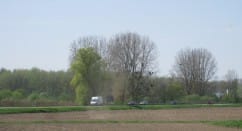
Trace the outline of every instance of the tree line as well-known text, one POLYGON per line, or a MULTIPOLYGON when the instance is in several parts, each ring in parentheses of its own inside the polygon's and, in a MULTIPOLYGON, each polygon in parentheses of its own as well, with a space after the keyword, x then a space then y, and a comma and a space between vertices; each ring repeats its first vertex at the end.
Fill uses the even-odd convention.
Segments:
MULTIPOLYGON (((142 36, 136 33, 127 32, 125 33, 119 33, 108 39, 101 37, 96 37, 92 36, 86 37, 82 37, 76 41, 73 42, 71 46, 71 70, 74 72, 72 81, 72 85, 76 91, 76 100, 80 104, 87 104, 91 96, 101 95, 102 96, 113 97, 114 101, 124 103, 131 100, 136 101, 140 101, 146 99, 155 103, 165 102, 182 98, 187 96, 192 98, 200 99, 201 96, 206 101, 217 99, 228 99, 232 102, 239 102, 238 77, 235 71, 229 71, 228 74, 234 74, 225 82, 225 86, 218 86, 213 79, 217 70, 217 63, 212 53, 205 49, 201 48, 189 49, 181 49, 176 56, 174 66, 172 70, 170 78, 160 78, 154 75, 157 55, 155 43, 145 36, 142 36)), ((220 81, 216 83, 223 83, 220 81)))
POLYGON ((71 88, 70 84, 69 84, 72 77, 72 73, 68 71, 46 71, 35 68, 29 70, 25 69, 19 69, 13 70, 13 71, 2 68, 0 71, 0 99, 1 105, 8 105, 10 106, 15 105, 22 106, 26 105, 26 106, 38 104, 38 102, 40 102, 44 104, 52 104, 56 105, 58 100, 59 101, 65 102, 70 101, 71 101, 75 98, 73 97, 74 93, 73 88, 71 88))
POLYGON ((115 34, 109 39, 101 37, 93 36, 82 37, 72 43, 70 47, 70 68, 66 71, 46 71, 36 68, 28 70, 18 69, 12 71, 5 69, 0 70, 0 106, 29 105, 35 106, 44 105, 88 105, 92 96, 103 96, 106 104, 124 104, 130 101, 134 101, 138 102, 144 100, 154 104, 167 103, 177 101, 181 103, 207 103, 208 101, 221 102, 240 102, 242 95, 242 87, 237 74, 235 70, 229 70, 225 76, 226 80, 213 80, 217 70, 217 62, 213 55, 207 49, 199 48, 189 49, 191 48, 182 49, 178 52, 175 58, 175 62, 169 77, 160 77, 156 75, 155 69, 157 54, 156 44, 146 36, 142 36, 136 33, 128 32, 115 34))

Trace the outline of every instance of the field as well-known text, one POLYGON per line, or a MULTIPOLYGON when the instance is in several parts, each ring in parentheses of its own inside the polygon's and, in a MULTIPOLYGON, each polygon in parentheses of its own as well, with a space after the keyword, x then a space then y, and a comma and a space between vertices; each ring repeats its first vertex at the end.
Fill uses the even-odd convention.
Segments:
POLYGON ((216 130, 223 131, 231 130, 232 131, 241 130, 242 121, 242 107, 211 107, 189 108, 178 108, 160 109, 152 110, 148 109, 112 110, 108 107, 90 107, 84 109, 80 108, 83 111, 78 111, 68 112, 36 113, 29 113, 11 114, 2 113, 0 116, 0 131, 30 131, 34 130, 39 131, 65 131, 69 130, 73 131, 77 130, 90 131, 112 131, 110 130, 121 131, 127 130, 136 131, 147 131, 145 130, 154 131, 161 130, 178 131, 182 130, 187 131, 212 131, 216 130))

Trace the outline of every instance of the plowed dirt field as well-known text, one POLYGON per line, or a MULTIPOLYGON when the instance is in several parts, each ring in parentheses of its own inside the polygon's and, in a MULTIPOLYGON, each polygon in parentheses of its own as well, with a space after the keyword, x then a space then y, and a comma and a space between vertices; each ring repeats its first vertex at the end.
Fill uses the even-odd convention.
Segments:
POLYGON ((0 121, 5 123, 0 125, 0 131, 33 131, 31 130, 40 131, 104 131, 109 131, 113 130, 118 131, 123 131, 127 130, 134 131, 155 131, 159 130, 180 131, 230 131, 235 131, 240 129, 232 128, 228 128, 210 125, 205 123, 192 123, 192 121, 203 121, 226 120, 242 120, 242 108, 240 107, 231 108, 225 107, 227 108, 205 108, 183 109, 156 110, 123 110, 113 111, 109 110, 97 111, 67 112, 61 113, 38 113, 30 114, 26 113, 22 114, 10 114, 0 115, 0 121), (121 123, 35 123, 32 121, 100 121, 121 121, 121 123), (151 123, 122 123, 122 121, 164 121, 166 122, 156 123, 157 122, 151 123), (179 123, 179 121, 183 121, 185 123, 179 123), (21 124, 21 122, 26 122, 28 123, 21 124))

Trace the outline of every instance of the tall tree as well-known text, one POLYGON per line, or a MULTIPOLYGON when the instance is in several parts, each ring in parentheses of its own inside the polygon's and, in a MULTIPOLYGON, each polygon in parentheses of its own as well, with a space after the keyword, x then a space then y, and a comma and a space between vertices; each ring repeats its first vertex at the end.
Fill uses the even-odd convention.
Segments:
POLYGON ((230 97, 236 102, 238 102, 238 92, 237 94, 238 88, 238 75, 236 71, 234 70, 229 70, 225 76, 227 84, 227 90, 229 97, 230 97))
POLYGON ((205 95, 206 91, 206 87, 208 86, 208 82, 212 79, 216 72, 217 66, 216 61, 212 54, 206 49, 205 49, 199 48, 201 49, 184 49, 178 52, 175 63, 174 67, 176 75, 181 78, 184 84, 186 93, 191 94, 195 93, 201 95, 205 95))
MULTIPOLYGON (((143 84, 144 75, 149 74, 147 73, 151 71, 151 66, 154 61, 154 54, 155 44, 147 37, 140 36, 140 35, 136 33, 132 33, 128 32, 129 33, 121 33, 116 35, 110 40, 108 49, 109 53, 109 66, 111 70, 122 73, 128 77, 129 82, 128 86, 128 90, 129 94, 132 99, 137 100, 142 93, 146 90, 147 87, 143 84)), ((126 94, 126 87, 124 87, 122 92, 126 94)))
POLYGON ((240 99, 241 101, 242 99, 242 79, 240 79, 238 83, 239 87, 238 85, 238 92, 237 90, 238 96, 240 99))
POLYGON ((71 64, 71 68, 74 74, 71 84, 75 87, 76 95, 76 101, 80 104, 87 104, 89 99, 92 95, 97 95, 99 87, 99 85, 95 84, 97 79, 100 77, 98 75, 100 74, 101 66, 100 67, 101 61, 100 63, 101 58, 93 48, 82 48, 80 49, 79 49, 73 60, 71 64))
POLYGON ((91 84, 89 88, 91 88, 95 87, 92 92, 94 92, 94 93, 91 94, 98 94, 96 92, 104 97, 110 97, 112 93, 111 87, 112 83, 112 78, 109 71, 108 70, 107 66, 108 60, 108 54, 107 47, 108 43, 106 39, 102 37, 92 36, 88 36, 84 37, 81 37, 77 40, 72 43, 71 46, 71 54, 70 56, 71 64, 72 62, 80 49, 85 48, 92 48, 100 57, 99 63, 100 67, 100 71, 99 69, 98 72, 92 74, 93 78, 91 84))
POLYGON ((92 48, 98 53, 101 58, 105 59, 107 55, 107 41, 106 39, 102 37, 92 36, 84 36, 86 37, 81 37, 77 40, 72 42, 70 49, 71 53, 70 58, 71 62, 73 59, 81 48, 92 48))

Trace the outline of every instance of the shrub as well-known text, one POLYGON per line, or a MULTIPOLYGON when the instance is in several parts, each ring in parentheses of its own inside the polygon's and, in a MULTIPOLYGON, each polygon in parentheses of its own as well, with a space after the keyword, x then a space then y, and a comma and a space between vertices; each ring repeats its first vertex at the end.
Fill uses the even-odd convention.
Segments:
POLYGON ((210 96, 201 96, 194 94, 192 95, 188 95, 184 97, 183 97, 181 101, 183 102, 181 103, 194 104, 205 104, 210 103, 215 101, 215 98, 210 96))
POLYGON ((216 98, 211 96, 203 96, 201 97, 200 98, 200 103, 207 104, 207 103, 211 103, 215 102, 216 98))
POLYGON ((42 99, 48 99, 49 97, 47 93, 46 92, 42 92, 39 94, 39 98, 42 99))
POLYGON ((71 100, 71 96, 65 93, 61 93, 61 94, 58 99, 62 101, 70 101, 71 100))
POLYGON ((6 99, 10 98, 12 94, 11 95, 11 91, 6 89, 2 89, 4 90, 0 90, 0 100, 6 99))
POLYGON ((12 92, 12 97, 11 98, 15 100, 19 100, 23 98, 23 93, 21 91, 15 90, 16 91, 12 92))
POLYGON ((234 103, 235 101, 236 100, 232 97, 228 95, 226 95, 222 97, 222 103, 234 103))
POLYGON ((28 100, 33 101, 34 101, 40 98, 38 93, 32 93, 28 96, 28 100))
POLYGON ((198 95, 192 94, 194 95, 189 95, 185 96, 182 98, 182 102, 185 103, 193 104, 198 102, 200 98, 200 96, 198 95))

